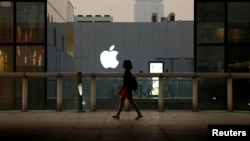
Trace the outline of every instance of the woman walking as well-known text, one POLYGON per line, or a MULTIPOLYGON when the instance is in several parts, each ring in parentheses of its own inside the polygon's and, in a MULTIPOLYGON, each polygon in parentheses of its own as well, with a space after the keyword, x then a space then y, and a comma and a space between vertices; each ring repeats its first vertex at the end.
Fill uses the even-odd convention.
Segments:
POLYGON ((130 60, 124 60, 122 68, 123 67, 125 69, 123 77, 123 83, 122 88, 121 88, 119 93, 120 97, 119 105, 118 109, 117 114, 111 117, 118 120, 120 119, 120 114, 123 109, 124 105, 124 103, 126 99, 126 97, 132 106, 133 106, 137 113, 137 117, 134 119, 137 120, 143 117, 137 105, 133 99, 132 92, 131 83, 133 75, 132 76, 131 69, 133 68, 132 63, 130 60))

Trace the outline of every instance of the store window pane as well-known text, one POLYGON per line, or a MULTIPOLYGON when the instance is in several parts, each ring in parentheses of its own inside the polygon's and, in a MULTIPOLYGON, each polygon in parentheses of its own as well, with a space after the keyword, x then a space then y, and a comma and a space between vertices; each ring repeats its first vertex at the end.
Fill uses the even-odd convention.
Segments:
POLYGON ((227 52, 228 51, 227 55, 228 65, 229 72, 249 72, 250 70, 250 57, 249 55, 250 49, 248 45, 230 45, 232 46, 228 46, 227 52))
POLYGON ((197 17, 196 22, 197 20, 197 43, 224 43, 224 17, 225 13, 224 10, 225 8, 224 3, 220 2, 212 2, 214 3, 208 2, 201 2, 203 3, 198 3, 196 9, 197 7, 197 17))
POLYGON ((44 70, 44 46, 29 46, 25 45, 23 46, 17 46, 16 49, 16 66, 17 72, 43 72, 44 70))
POLYGON ((42 43, 46 40, 44 38, 45 30, 45 8, 44 3, 40 2, 17 2, 16 7, 17 26, 16 29, 17 34, 16 35, 16 39, 18 43, 42 43))
POLYGON ((0 43, 13 43, 14 39, 14 35, 13 31, 14 32, 13 28, 14 24, 13 7, 13 3, 11 2, 0 2, 0 20, 1 18, 0 23, 0 43))
POLYGON ((13 72, 13 47, 11 46, 0 46, 0 72, 13 72))
POLYGON ((250 2, 233 2, 228 4, 228 39, 230 43, 250 43, 250 15, 249 17, 250 9, 250 2))
POLYGON ((197 49, 197 60, 196 58, 197 64, 197 72, 224 72, 224 47, 222 46, 198 46, 197 49))
POLYGON ((198 82, 198 102, 199 100, 198 106, 200 110, 226 110, 227 108, 227 98, 226 91, 225 87, 224 87, 226 83, 226 79, 220 78, 200 78, 198 82))
POLYGON ((193 60, 191 59, 173 59, 173 72, 185 72, 185 73, 189 72, 193 72, 193 60))
POLYGON ((250 79, 248 78, 233 78, 233 109, 236 110, 249 110, 250 102, 250 88, 249 90, 250 86, 250 79))

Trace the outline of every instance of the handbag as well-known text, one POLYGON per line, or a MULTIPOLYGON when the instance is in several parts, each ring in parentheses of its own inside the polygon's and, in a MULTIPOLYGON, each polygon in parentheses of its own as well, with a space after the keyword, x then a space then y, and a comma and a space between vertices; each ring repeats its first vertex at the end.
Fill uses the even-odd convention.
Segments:
POLYGON ((138 84, 136 79, 133 75, 131 81, 131 86, 132 90, 136 91, 138 88, 138 84))

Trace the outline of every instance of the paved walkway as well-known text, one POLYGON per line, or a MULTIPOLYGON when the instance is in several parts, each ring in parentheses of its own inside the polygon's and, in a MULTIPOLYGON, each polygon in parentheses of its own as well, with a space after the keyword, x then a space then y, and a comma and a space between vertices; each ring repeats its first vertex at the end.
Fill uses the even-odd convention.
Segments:
POLYGON ((133 120, 136 116, 135 111, 126 111, 122 112, 120 121, 110 118, 116 111, 102 111, 79 113, 71 110, 59 112, 44 110, 36 110, 25 112, 15 111, 0 111, 0 140, 3 141, 207 141, 207 124, 250 124, 250 112, 246 112, 206 111, 193 112, 191 111, 166 111, 162 112, 152 111, 142 111, 144 118, 137 120, 133 120))

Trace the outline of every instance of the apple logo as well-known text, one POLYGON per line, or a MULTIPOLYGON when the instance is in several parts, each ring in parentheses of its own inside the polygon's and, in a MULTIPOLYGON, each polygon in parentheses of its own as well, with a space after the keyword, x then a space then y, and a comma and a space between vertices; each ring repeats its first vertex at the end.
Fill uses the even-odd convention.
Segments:
POLYGON ((117 57, 118 53, 118 51, 114 50, 115 46, 116 45, 112 45, 111 47, 110 45, 109 51, 106 50, 101 53, 100 56, 100 60, 102 65, 105 69, 109 68, 113 68, 114 69, 118 66, 119 62, 116 57, 117 57))

